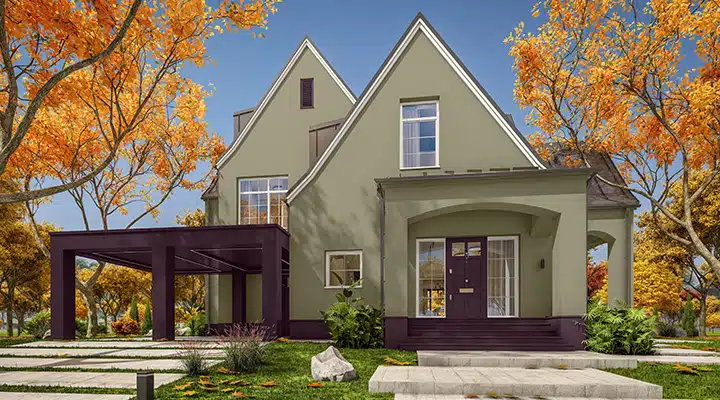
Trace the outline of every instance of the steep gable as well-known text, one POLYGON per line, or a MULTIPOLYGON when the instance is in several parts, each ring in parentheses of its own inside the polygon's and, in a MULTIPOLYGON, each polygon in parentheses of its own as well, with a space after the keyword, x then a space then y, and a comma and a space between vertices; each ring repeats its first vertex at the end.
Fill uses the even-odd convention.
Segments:
MULTIPOLYGON (((456 172, 464 172, 468 169, 527 167, 542 169, 547 167, 521 134, 423 17, 420 13, 402 37, 347 116, 337 135, 317 163, 288 193, 289 203, 322 173, 350 134, 371 135, 372 128, 358 128, 360 120, 376 119, 374 130, 382 130, 396 142, 376 142, 377 149, 394 148, 393 162, 397 165, 400 138, 398 130, 400 103, 416 98, 421 100, 438 98, 439 104, 439 138, 440 170, 450 169, 456 172), (378 107, 378 102, 384 102, 382 106, 393 115, 370 113, 370 109, 378 107), (454 156, 469 158, 478 157, 474 166, 469 162, 454 162, 454 156), (461 154, 474 147, 476 154, 461 154)), ((384 171, 387 177, 412 173, 398 167, 391 171, 384 171)), ((357 142, 353 141, 352 152, 357 153, 366 150, 354 147, 357 142)), ((372 156, 376 159, 381 155, 377 153, 372 156)))

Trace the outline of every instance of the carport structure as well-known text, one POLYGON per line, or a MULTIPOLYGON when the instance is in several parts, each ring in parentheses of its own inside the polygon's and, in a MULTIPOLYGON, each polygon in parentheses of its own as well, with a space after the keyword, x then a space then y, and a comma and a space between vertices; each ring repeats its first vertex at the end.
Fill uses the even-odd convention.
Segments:
POLYGON ((288 324, 287 305, 289 297, 287 282, 289 271, 289 233, 278 225, 230 225, 226 226, 158 228, 144 229, 51 232, 51 338, 69 340, 75 339, 75 256, 84 257, 152 273, 152 314, 153 340, 175 340, 174 306, 175 302, 174 275, 211 274, 232 274, 232 323, 245 322, 246 308, 245 283, 247 274, 262 274, 262 315, 264 325, 274 326, 278 335, 286 334, 288 324))

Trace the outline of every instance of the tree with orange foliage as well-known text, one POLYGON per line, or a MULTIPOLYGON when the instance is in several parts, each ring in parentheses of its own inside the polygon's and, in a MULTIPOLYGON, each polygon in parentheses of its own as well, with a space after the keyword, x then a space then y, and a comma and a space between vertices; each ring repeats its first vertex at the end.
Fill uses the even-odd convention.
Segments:
POLYGON ((720 18, 720 2, 693 0, 684 1, 652 0, 641 6, 631 0, 560 0, 537 3, 532 13, 536 18, 542 10, 547 20, 536 32, 525 32, 522 24, 507 38, 516 73, 515 96, 519 105, 530 110, 527 121, 541 130, 531 138, 546 158, 556 149, 568 149, 579 156, 577 161, 568 159, 569 164, 589 165, 585 154, 596 151, 607 153, 617 164, 627 184, 610 182, 599 176, 608 185, 625 188, 649 201, 651 217, 657 221, 664 234, 678 244, 689 248, 706 262, 716 276, 720 276, 720 259, 698 233, 696 222, 699 217, 693 206, 709 193, 708 187, 720 180, 720 89, 718 85, 720 73, 720 32, 716 29, 720 18), (676 212, 669 207, 671 187, 679 187, 674 197, 680 206, 676 212), (700 180, 691 189, 692 177, 700 180), (677 229, 668 230, 665 221, 677 229))
MULTIPOLYGON (((227 31, 265 29, 268 16, 276 11, 275 4, 280 0, 221 0, 216 8, 209 7, 205 0, 167 1, 136 0, 52 1, 19 0, 10 2, 0 1, 0 176, 9 179, 24 179, 27 184, 14 191, 0 190, 0 204, 31 201, 78 188, 113 168, 131 143, 144 142, 157 143, 168 138, 168 122, 165 114, 170 113, 190 130, 203 123, 202 117, 187 111, 193 106, 203 106, 196 101, 208 93, 180 73, 186 65, 202 66, 210 62, 205 46, 208 37, 227 31)), ((190 146, 192 136, 178 138, 190 146)))

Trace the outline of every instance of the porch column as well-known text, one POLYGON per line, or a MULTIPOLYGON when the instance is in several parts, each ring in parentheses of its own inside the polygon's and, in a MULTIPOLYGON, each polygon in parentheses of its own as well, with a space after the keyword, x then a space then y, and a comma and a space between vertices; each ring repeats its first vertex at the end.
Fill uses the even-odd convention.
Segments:
POLYGON ((282 266, 282 248, 278 238, 277 232, 273 232, 270 236, 266 238, 263 244, 262 257, 262 314, 264 325, 273 327, 273 330, 276 335, 280 334, 280 326, 282 318, 282 280, 281 276, 282 266))
POLYGON ((242 271, 232 271, 232 323, 246 323, 246 273, 242 271))
POLYGON ((628 217, 627 212, 624 219, 618 219, 607 222, 612 223, 612 233, 615 241, 608 243, 608 256, 607 260, 608 270, 608 304, 613 307, 619 302, 632 306, 633 301, 633 212, 630 208, 628 217))
MULTIPOLYGON (((51 242, 51 338, 59 340, 75 340, 75 255, 74 251, 66 250, 51 242)), ((10 323, 12 323, 12 318, 8 317, 10 323)))
POLYGON ((174 307, 175 300, 174 285, 174 265, 175 249, 171 246, 158 246, 152 247, 152 312, 153 340, 159 340, 164 339, 171 340, 175 340, 174 307))

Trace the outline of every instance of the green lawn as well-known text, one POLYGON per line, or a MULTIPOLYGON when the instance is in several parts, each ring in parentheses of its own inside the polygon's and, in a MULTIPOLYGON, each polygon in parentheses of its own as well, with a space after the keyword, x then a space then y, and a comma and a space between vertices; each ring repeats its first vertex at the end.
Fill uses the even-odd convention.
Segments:
POLYGON ((637 369, 612 369, 607 371, 617 374, 651 383, 663 386, 663 397, 677 399, 720 399, 720 366, 704 367, 699 367, 713 370, 711 371, 699 372, 699 375, 694 375, 682 374, 675 370, 672 365, 658 364, 639 363, 637 369))
MULTIPOLYGON (((396 350, 380 349, 365 350, 339 349, 344 357, 353 364, 360 378, 350 382, 322 382, 323 388, 310 388, 306 386, 313 381, 310 368, 311 357, 327 348, 328 344, 302 343, 294 343, 288 344, 275 342, 269 347, 265 365, 257 373, 240 375, 220 374, 215 367, 210 374, 210 381, 217 383, 224 380, 232 381, 241 380, 251 384, 244 386, 223 384, 218 386, 219 391, 206 391, 193 385, 187 389, 198 393, 191 398, 210 399, 231 399, 230 392, 222 392, 222 389, 231 389, 264 399, 338 399, 393 399, 391 394, 371 394, 367 391, 368 381, 378 366, 384 363, 383 359, 388 356, 400 361, 411 361, 415 365, 416 357, 415 353, 396 350), (275 386, 263 387, 259 385, 269 381, 275 382, 275 386)), ((197 382, 199 378, 187 378, 160 388, 155 395, 155 399, 171 399, 184 398, 183 391, 174 387, 190 382, 197 382)))

